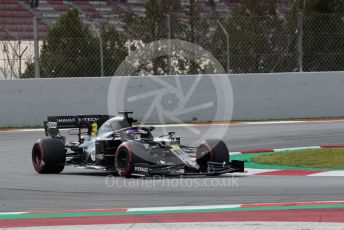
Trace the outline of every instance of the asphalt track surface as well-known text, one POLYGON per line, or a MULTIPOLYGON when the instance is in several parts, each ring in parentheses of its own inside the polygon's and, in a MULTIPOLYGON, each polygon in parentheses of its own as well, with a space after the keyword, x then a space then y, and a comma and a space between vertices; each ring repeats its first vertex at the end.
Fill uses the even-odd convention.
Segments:
MULTIPOLYGON (((147 179, 127 179, 109 176, 106 172, 67 167, 60 175, 38 175, 33 169, 31 163, 31 148, 34 141, 44 136, 43 132, 19 132, 17 133, 0 133, 0 212, 43 210, 79 209, 130 207, 179 206, 196 205, 239 204, 245 203, 278 202, 344 200, 344 182, 343 177, 311 177, 243 176, 233 177, 227 176, 212 178, 214 177, 147 179)), ((344 122, 325 122, 319 123, 244 125, 234 125, 229 128, 223 139, 228 144, 230 151, 238 151, 250 149, 271 148, 280 148, 325 145, 344 145, 344 122)), ((183 137, 183 144, 192 143, 196 137, 186 128, 174 127, 167 130, 176 131, 179 136, 183 137)), ((204 131, 208 127, 198 127, 199 131, 204 131)), ((214 129, 224 129, 224 126, 219 126, 214 129)), ((162 131, 158 128, 156 134, 162 131)))

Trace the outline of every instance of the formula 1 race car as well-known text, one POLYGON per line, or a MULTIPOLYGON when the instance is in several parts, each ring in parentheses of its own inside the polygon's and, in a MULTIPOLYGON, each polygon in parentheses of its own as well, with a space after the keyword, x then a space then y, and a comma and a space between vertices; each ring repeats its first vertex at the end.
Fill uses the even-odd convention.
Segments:
POLYGON ((236 172, 244 172, 244 162, 234 160, 230 162, 228 149, 225 143, 220 140, 206 140, 200 143, 198 147, 190 147, 182 145, 179 137, 176 137, 174 132, 170 132, 166 135, 154 138, 152 134, 154 127, 134 127, 132 123, 136 122, 133 118, 129 116, 133 112, 120 112, 119 116, 100 115, 54 116, 49 117, 44 123, 46 138, 36 141, 32 150, 32 161, 34 169, 40 174, 55 173, 59 173, 63 170, 65 166, 75 166, 92 169, 100 169, 112 171, 123 177, 166 175, 172 176, 189 175, 217 175, 236 172), (75 134, 79 140, 67 142, 65 136, 61 135, 61 131, 68 131, 69 135, 75 134))

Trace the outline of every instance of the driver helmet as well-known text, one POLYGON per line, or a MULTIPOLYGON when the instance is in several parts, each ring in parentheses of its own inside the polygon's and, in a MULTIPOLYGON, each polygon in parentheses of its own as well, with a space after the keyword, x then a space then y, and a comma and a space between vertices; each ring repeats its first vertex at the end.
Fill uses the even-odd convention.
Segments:
POLYGON ((128 135, 131 136, 135 139, 140 139, 141 137, 140 133, 141 134, 138 128, 132 128, 126 131, 127 136, 128 135))

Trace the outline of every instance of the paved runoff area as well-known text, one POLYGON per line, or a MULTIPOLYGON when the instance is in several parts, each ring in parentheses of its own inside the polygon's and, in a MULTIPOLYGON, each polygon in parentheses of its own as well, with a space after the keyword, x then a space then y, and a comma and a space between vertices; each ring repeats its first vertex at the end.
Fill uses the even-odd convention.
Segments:
POLYGON ((326 227, 321 223, 326 223, 334 229, 339 229, 344 227, 338 224, 344 223, 344 201, 322 202, 307 202, 273 203, 243 204, 235 205, 193 206, 164 207, 144 208, 125 208, 82 210, 35 211, 29 212, 0 213, 0 228, 33 227, 44 227, 44 229, 54 228, 58 226, 74 226, 80 229, 97 225, 96 229, 109 228, 128 228, 134 227, 138 229, 142 229, 150 227, 162 229, 161 223, 166 227, 171 226, 171 228, 183 228, 190 227, 196 229, 207 226, 212 228, 219 229, 226 227, 232 227, 234 222, 237 227, 241 226, 245 229, 262 229, 269 226, 281 227, 287 229, 291 229, 283 222, 293 222, 294 229, 320 227, 326 227))

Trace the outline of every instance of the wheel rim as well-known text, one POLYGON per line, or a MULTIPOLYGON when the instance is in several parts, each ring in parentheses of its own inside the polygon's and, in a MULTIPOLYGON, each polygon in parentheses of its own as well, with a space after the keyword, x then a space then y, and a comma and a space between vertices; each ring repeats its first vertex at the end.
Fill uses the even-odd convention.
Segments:
POLYGON ((129 156, 128 153, 125 149, 121 149, 118 153, 118 157, 117 162, 118 164, 118 168, 124 170, 128 168, 129 164, 129 158, 128 160, 129 156))
POLYGON ((208 148, 207 146, 203 145, 201 145, 197 150, 197 163, 200 164, 206 164, 210 159, 211 161, 211 153, 208 148))

